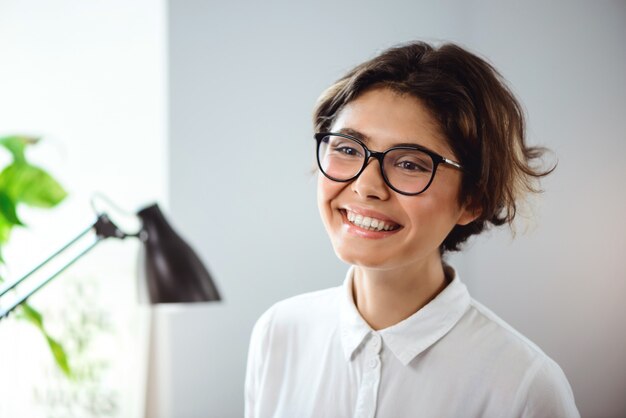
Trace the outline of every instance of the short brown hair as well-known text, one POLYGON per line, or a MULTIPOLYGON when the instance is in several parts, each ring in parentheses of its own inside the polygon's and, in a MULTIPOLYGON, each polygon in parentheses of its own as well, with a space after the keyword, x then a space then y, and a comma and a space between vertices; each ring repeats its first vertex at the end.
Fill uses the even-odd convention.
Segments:
POLYGON ((366 91, 376 87, 387 87, 400 94, 409 94, 421 100, 434 116, 454 153, 465 169, 458 200, 480 211, 478 218, 469 224, 455 226, 440 246, 441 252, 458 251, 460 245, 473 235, 478 234, 491 225, 511 224, 515 217, 519 200, 528 192, 539 192, 537 180, 553 171, 555 166, 543 170, 542 158, 546 149, 542 147, 526 146, 524 110, 496 69, 486 61, 457 45, 448 43, 436 47, 424 42, 413 42, 386 50, 374 58, 357 66, 331 86, 321 95, 314 110, 313 121, 316 132, 328 131, 339 113, 345 105, 366 91))

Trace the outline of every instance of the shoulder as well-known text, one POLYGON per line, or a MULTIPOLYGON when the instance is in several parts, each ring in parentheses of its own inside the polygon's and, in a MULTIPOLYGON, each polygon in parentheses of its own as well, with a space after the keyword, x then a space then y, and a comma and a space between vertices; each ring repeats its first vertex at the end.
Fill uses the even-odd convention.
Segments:
POLYGON ((282 334, 299 329, 307 329, 311 331, 322 326, 337 323, 339 312, 339 301, 341 294, 341 287, 336 287, 302 294, 285 299, 274 304, 261 315, 254 327, 253 336, 260 337, 261 334, 276 333, 282 334))
POLYGON ((459 351, 460 360, 474 371, 485 377, 495 379, 504 378, 521 380, 530 369, 539 361, 548 362, 552 360, 534 343, 511 326, 488 308, 471 298, 466 311, 446 337, 445 347, 455 352, 459 351), (465 360, 470 360, 466 364, 465 360))
POLYGON ((579 413, 575 404, 573 393, 568 381, 564 373, 557 363, 545 356, 538 359, 526 375, 526 377, 515 403, 515 410, 519 411, 519 416, 528 418, 548 416, 553 417, 580 417, 579 413))
POLYGON ((335 287, 326 289, 310 292, 291 297, 278 302, 268 309, 274 322, 285 325, 293 321, 297 322, 317 319, 331 315, 333 316, 338 312, 339 300, 341 292, 341 287, 335 287))
POLYGON ((342 288, 340 286, 306 293, 291 297, 278 302, 270 308, 277 312, 275 314, 280 316, 286 314, 300 316, 309 316, 312 314, 323 314, 329 311, 334 311, 339 300, 342 288))
POLYGON ((472 298, 466 313, 459 323, 460 338, 466 341, 466 351, 467 359, 476 361, 482 368, 480 375, 493 383, 496 388, 516 388, 505 396, 512 396, 513 406, 516 416, 529 417, 549 416, 554 417, 578 417, 571 387, 561 367, 533 342, 510 325, 489 309, 472 298))
POLYGON ((523 377, 538 364, 556 364, 540 347, 509 324, 488 308, 472 298, 468 310, 459 323, 465 338, 471 335, 468 347, 478 355, 487 355, 491 362, 496 364, 500 363, 510 374, 518 373, 523 377))
POLYGON ((483 336, 482 342, 492 347, 499 347, 501 350, 505 348, 505 353, 518 356, 522 360, 526 360, 529 364, 534 362, 537 358, 547 358, 547 356, 537 345, 509 324, 488 308, 472 298, 468 310, 463 318, 464 324, 468 330, 483 336))

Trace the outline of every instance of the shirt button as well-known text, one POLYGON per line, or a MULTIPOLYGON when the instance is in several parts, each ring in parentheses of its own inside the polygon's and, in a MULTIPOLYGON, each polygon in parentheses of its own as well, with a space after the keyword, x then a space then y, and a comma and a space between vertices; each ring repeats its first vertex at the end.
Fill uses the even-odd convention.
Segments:
POLYGON ((373 340, 372 341, 371 346, 375 353, 378 353, 381 347, 381 340, 379 336, 375 336, 373 340))
POLYGON ((372 369, 375 369, 379 364, 379 360, 376 358, 374 358, 370 360, 369 364, 372 369))

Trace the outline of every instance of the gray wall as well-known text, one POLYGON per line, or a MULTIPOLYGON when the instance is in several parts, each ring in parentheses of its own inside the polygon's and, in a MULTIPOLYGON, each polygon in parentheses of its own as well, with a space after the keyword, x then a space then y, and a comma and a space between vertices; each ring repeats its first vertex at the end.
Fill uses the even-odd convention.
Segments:
POLYGON ((242 414, 243 385, 248 338, 255 319, 274 302, 294 294, 340 284, 346 268, 334 256, 316 211, 310 112, 319 93, 347 69, 390 45, 412 39, 457 41, 488 57, 510 82, 529 111, 529 141, 549 145, 559 158, 559 168, 545 184, 546 192, 535 204, 534 219, 513 241, 508 231, 494 231, 472 242, 465 253, 452 259, 475 297, 529 337, 560 363, 571 381, 581 413, 588 417, 617 417, 626 415, 626 351, 624 254, 626 230, 625 214, 626 145, 623 122, 626 106, 626 2, 526 2, 506 7, 497 1, 400 2, 360 1, 308 2, 278 1, 171 1, 169 5, 170 137, 170 199, 172 219, 210 265, 225 299, 222 304, 186 310, 169 318, 175 337, 168 352, 173 358, 171 404, 178 416, 238 417, 242 414))

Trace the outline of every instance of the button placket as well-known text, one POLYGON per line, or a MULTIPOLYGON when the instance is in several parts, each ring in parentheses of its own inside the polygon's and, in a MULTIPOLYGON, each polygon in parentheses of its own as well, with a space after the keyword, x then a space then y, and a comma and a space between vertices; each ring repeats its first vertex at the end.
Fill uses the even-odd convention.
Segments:
POLYGON ((365 351, 367 358, 363 364, 365 368, 363 375, 363 379, 360 386, 356 410, 355 413, 355 418, 374 418, 376 411, 379 385, 381 376, 381 364, 380 353, 382 346, 382 340, 378 333, 371 334, 365 351))

